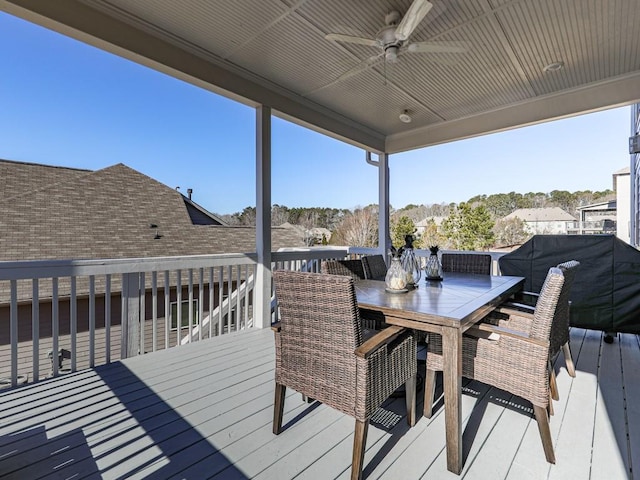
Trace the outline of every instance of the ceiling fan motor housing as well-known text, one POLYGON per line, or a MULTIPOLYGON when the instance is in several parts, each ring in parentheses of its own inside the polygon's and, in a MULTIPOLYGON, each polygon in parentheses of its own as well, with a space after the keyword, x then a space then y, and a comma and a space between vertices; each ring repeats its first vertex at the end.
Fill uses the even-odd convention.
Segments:
MULTIPOLYGON (((376 40, 379 45, 385 52, 385 59, 388 61, 396 61, 401 45, 404 43, 396 38, 396 25, 388 25, 380 30, 376 36, 376 40)), ((386 19, 390 18, 388 14, 386 19)))

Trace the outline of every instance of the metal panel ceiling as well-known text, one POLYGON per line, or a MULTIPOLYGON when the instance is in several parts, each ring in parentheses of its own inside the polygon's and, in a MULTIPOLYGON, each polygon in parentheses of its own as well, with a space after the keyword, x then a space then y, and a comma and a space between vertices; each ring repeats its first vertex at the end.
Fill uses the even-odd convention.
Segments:
POLYGON ((395 64, 373 63, 353 74, 345 74, 379 52, 378 48, 324 39, 329 32, 373 38, 384 23, 385 15, 392 9, 404 14, 413 0, 146 0, 59 0, 50 3, 37 0, 0 0, 2 9, 132 58, 203 86, 241 96, 251 102, 268 104, 283 115, 366 148, 390 153, 640 100, 640 2, 629 0, 432 0, 433 8, 414 31, 409 41, 466 41, 469 50, 463 54, 403 53, 395 64), (564 63, 564 69, 546 72, 543 67, 556 60, 564 63), (406 108, 414 119, 409 125, 399 121, 398 116, 406 108))

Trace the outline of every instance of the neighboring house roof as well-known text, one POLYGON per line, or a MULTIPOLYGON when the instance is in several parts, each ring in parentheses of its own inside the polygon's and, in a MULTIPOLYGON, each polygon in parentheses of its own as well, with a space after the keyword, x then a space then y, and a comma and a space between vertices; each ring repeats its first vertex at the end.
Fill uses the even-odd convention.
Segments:
POLYGON ((303 226, 299 225, 295 225, 288 222, 285 222, 278 227, 297 231, 303 233, 304 233, 305 230, 303 226))
POLYGON ((626 166, 613 173, 614 177, 616 175, 621 175, 630 174, 630 166, 626 166))
POLYGON ((14 197, 19 197, 29 193, 60 182, 73 182, 75 178, 79 178, 91 172, 91 170, 71 168, 5 160, 0 160, 0 197, 0 201, 14 197))
POLYGON ((322 227, 314 227, 309 230, 311 234, 320 237, 324 235, 328 238, 330 238, 332 233, 329 229, 322 227))
POLYGON ((602 202, 578 207, 575 209, 579 211, 586 210, 615 210, 617 207, 617 200, 612 200, 608 201, 602 202))
POLYGON ((576 219, 571 215, 569 213, 558 207, 550 207, 548 208, 540 208, 520 209, 516 210, 505 217, 505 219, 518 218, 526 222, 542 222, 565 221, 575 221, 576 219))
MULTIPOLYGON (((68 259, 149 257, 245 252, 255 252, 255 228, 193 223, 193 211, 197 210, 200 219, 207 211, 190 201, 179 192, 123 164, 119 164, 96 171, 68 169, 16 162, 0 161, 0 171, 6 186, 0 199, 0 260, 68 259), (150 225, 156 225, 160 238, 156 239, 156 228, 150 225)), ((300 238, 288 229, 272 228, 272 248, 303 246, 300 238)), ((211 214, 209 218, 214 221, 216 217, 211 214)))

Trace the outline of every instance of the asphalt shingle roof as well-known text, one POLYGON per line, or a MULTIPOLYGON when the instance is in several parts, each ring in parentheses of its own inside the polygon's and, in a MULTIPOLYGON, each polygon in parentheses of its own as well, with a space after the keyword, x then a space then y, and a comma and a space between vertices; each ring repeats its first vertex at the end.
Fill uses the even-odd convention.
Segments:
MULTIPOLYGON (((0 170, 4 184, 0 204, 0 260, 116 258, 170 256, 244 252, 255 252, 255 229, 251 227, 235 227, 192 224, 183 196, 175 190, 123 164, 117 164, 97 171, 81 170, 5 161, 0 161, 0 170), (161 237, 155 240, 156 230, 150 224, 155 224, 161 237)), ((304 246, 301 239, 289 229, 273 228, 272 248, 304 246)))
POLYGON ((548 208, 538 208, 520 209, 516 210, 505 217, 507 219, 516 217, 526 222, 538 222, 561 221, 575 221, 574 217, 559 207, 550 207, 548 208))

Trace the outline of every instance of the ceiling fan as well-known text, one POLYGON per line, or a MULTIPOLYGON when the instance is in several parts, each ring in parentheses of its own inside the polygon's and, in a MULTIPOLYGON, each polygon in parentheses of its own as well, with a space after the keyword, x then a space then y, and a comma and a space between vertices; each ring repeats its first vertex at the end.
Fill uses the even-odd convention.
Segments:
POLYGON ((386 62, 397 62, 398 56, 407 53, 464 53, 468 50, 466 42, 425 42, 409 43, 408 39, 418 25, 432 8, 433 4, 426 0, 414 0, 402 19, 399 12, 393 10, 385 16, 385 26, 380 29, 374 38, 359 37, 333 33, 328 34, 324 37, 329 40, 364 45, 378 48, 381 52, 369 58, 340 77, 344 78, 365 69, 382 59, 386 62))

